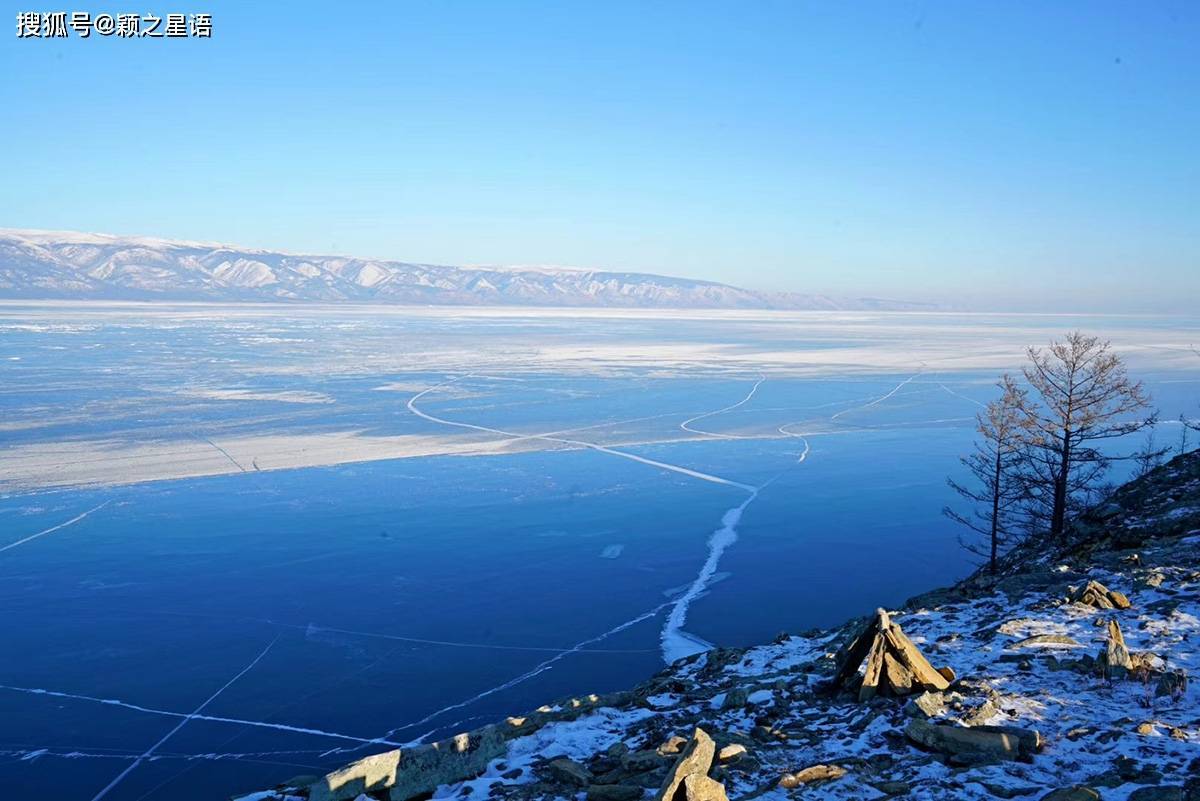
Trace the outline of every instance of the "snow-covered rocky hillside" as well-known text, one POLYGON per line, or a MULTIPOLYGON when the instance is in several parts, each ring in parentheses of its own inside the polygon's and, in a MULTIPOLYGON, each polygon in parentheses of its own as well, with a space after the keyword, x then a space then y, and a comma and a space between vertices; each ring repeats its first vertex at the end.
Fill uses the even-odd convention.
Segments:
POLYGON ((837 629, 782 636, 770 644, 745 650, 718 649, 677 662, 632 691, 566 699, 447 741, 380 752, 323 777, 297 777, 272 790, 244 796, 255 801, 366 799, 586 799, 590 801, 722 801, 726 799, 863 799, 898 797, 929 799, 1043 799, 1047 801, 1197 801, 1200 797, 1200 704, 1193 678, 1200 672, 1200 450, 1179 458, 1119 490, 1112 499, 1080 520, 1066 543, 1028 548, 1012 559, 1000 577, 980 576, 911 600, 903 609, 837 629), (831 686, 840 666, 848 680, 831 686))
POLYGON ((789 293, 764 293, 712 282, 639 273, 563 268, 441 266, 336 256, 294 254, 217 244, 81 233, 0 229, 0 298, 215 301, 300 301, 414 304, 747 309, 929 309, 929 305, 864 298, 850 299, 789 293))

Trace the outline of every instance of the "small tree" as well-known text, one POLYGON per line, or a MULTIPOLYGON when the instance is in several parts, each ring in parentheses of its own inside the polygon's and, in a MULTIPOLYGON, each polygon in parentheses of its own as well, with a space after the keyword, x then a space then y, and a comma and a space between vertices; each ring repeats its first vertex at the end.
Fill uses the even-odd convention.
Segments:
POLYGON ((1149 412, 1149 399, 1141 383, 1129 380, 1122 359, 1112 352, 1109 343, 1077 331, 1043 349, 1029 348, 1030 365, 1023 372, 1032 389, 1021 407, 1030 450, 1025 473, 1034 516, 1046 523, 1052 538, 1062 537, 1069 512, 1091 497, 1114 458, 1129 458, 1104 453, 1097 447, 1104 441, 1132 434, 1154 424, 1154 415, 1149 412))
POLYGON ((966 527, 972 533, 958 536, 960 545, 972 553, 986 558, 990 573, 996 574, 998 554, 1009 547, 1015 537, 1015 513, 1024 495, 1024 486, 1019 474, 1024 446, 1024 416, 1021 410, 1027 402, 1025 390, 1019 388, 1012 377, 1006 374, 998 383, 1002 395, 989 403, 977 416, 977 431, 979 435, 972 452, 960 460, 973 477, 970 486, 948 478, 949 485, 973 507, 965 515, 947 507, 942 510, 946 516, 966 527))
POLYGON ((1147 433, 1142 448, 1133 455, 1137 466, 1134 477, 1142 477, 1161 465, 1166 454, 1170 451, 1170 447, 1157 447, 1155 431, 1152 427, 1147 433))

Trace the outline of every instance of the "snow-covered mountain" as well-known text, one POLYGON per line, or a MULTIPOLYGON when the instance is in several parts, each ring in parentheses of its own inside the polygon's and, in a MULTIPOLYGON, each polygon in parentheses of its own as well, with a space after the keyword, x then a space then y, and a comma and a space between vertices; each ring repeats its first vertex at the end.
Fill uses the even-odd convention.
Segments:
POLYGON ((210 243, 70 232, 0 229, 0 298, 140 300, 372 302, 398 304, 693 308, 804 309, 920 309, 928 305, 870 299, 843 299, 817 295, 759 292, 707 281, 635 273, 565 268, 494 268, 430 265, 337 256, 304 255, 210 243))

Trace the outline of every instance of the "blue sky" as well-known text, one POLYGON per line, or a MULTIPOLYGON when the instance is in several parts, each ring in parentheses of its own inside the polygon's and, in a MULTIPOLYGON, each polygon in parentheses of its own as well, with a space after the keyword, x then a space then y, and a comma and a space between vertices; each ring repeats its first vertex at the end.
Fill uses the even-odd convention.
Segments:
POLYGON ((1185 2, 588 3, 410 2, 370 4, 174 3, 60 7, 64 10, 213 13, 212 40, 19 40, 14 36, 16 11, 52 9, 8 4, 9 31, 0 38, 3 174, 0 184, 0 226, 74 229, 225 241, 248 245, 443 263, 560 264, 688 275, 760 288, 929 299, 985 308, 1133 311, 1195 309, 1200 281, 1200 4, 1185 2))

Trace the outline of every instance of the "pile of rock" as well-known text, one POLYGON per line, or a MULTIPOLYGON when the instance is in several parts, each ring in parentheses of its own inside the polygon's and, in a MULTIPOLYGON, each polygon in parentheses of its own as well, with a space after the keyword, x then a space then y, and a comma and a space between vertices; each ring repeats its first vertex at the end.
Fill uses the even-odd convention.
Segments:
POLYGON ((904 634, 899 625, 892 622, 884 609, 878 609, 875 615, 845 648, 833 680, 834 687, 856 689, 860 702, 868 700, 877 694, 905 696, 915 692, 947 689, 956 676, 948 666, 936 670, 904 634), (859 680, 859 668, 865 663, 865 672, 859 680))
POLYGON ((1071 598, 1073 602, 1104 610, 1115 609, 1127 609, 1131 607, 1131 603, 1123 593, 1109 589, 1099 582, 1090 579, 1085 586, 1071 598))

